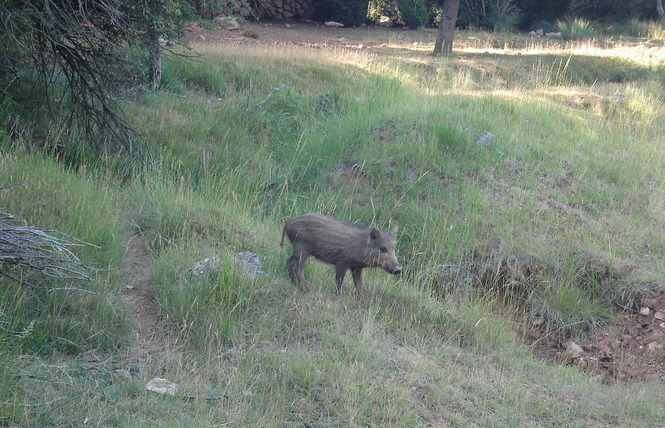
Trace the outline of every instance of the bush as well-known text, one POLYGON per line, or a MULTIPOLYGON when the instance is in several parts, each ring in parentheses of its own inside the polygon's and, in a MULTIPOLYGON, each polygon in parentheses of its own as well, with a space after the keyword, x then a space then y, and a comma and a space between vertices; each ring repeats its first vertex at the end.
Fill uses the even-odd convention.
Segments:
POLYGON ((332 20, 343 24, 348 27, 359 26, 365 22, 367 18, 369 0, 331 0, 329 1, 321 0, 315 2, 314 7, 316 20, 325 21, 332 20))
POLYGON ((583 18, 568 18, 564 20, 557 20, 556 29, 562 33, 562 38, 566 40, 581 40, 595 38, 596 32, 595 27, 590 21, 583 18))
POLYGON ((482 0, 468 0, 460 4, 460 7, 458 20, 462 25, 473 28, 491 28, 497 31, 509 31, 518 26, 522 23, 523 13, 514 0, 500 0, 493 2, 486 2, 482 0))
POLYGON ((370 22, 375 23, 379 23, 382 16, 391 16, 392 14, 391 5, 389 0, 370 0, 369 5, 367 18, 370 22))
POLYGON ((518 7, 514 4, 512 0, 504 0, 489 4, 490 6, 491 14, 490 12, 489 22, 494 31, 505 32, 511 31, 519 25, 522 19, 522 13, 518 7))
POLYGON ((401 23, 408 28, 415 29, 422 27, 428 20, 429 16, 429 12, 425 4, 424 0, 402 0, 399 4, 399 14, 401 23))

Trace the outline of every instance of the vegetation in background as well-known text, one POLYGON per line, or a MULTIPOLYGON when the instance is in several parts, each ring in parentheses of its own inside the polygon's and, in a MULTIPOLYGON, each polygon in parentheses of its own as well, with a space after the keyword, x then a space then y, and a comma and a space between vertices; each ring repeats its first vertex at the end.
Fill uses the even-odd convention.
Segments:
POLYGON ((348 27, 356 27, 366 22, 368 10, 368 0, 313 0, 314 10, 314 19, 322 21, 334 21, 339 22, 348 27))
POLYGON ((557 21, 556 26, 557 31, 561 32, 561 37, 565 40, 582 40, 591 39, 595 37, 597 33, 594 24, 588 20, 583 18, 571 18, 557 21))
POLYGON ((1 25, 0 46, 2 57, 0 64, 0 82, 5 110, 1 118, 12 137, 30 133, 29 143, 39 145, 61 156, 75 157, 73 146, 83 138, 86 142, 85 150, 94 150, 100 155, 106 151, 115 152, 122 150, 131 153, 136 152, 137 133, 128 124, 122 113, 118 99, 136 90, 137 83, 147 82, 143 77, 151 69, 151 74, 157 73, 152 64, 144 69, 136 66, 136 59, 126 44, 150 47, 151 53, 158 52, 153 62, 158 62, 159 42, 172 45, 183 40, 183 22, 187 17, 187 5, 177 0, 159 1, 146 0, 128 5, 118 2, 89 2, 83 5, 62 1, 49 2, 45 5, 41 2, 5 1, 0 6, 1 25))
POLYGON ((428 20, 429 16, 429 11, 424 1, 425 0, 406 0, 399 3, 398 9, 399 11, 399 22, 408 28, 415 29, 422 27, 428 20))

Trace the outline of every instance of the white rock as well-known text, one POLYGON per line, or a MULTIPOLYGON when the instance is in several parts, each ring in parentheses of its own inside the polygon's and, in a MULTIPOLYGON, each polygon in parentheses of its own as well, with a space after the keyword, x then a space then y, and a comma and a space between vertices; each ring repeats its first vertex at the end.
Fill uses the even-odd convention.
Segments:
POLYGON ((253 253, 244 251, 237 254, 237 265, 249 276, 253 278, 258 275, 265 275, 266 273, 263 269, 259 256, 253 253))
POLYGON ((228 16, 222 16, 215 18, 214 21, 217 25, 221 26, 223 29, 231 31, 240 29, 241 27, 237 20, 232 17, 228 16))
POLYGON ((647 316, 649 315, 650 311, 651 310, 647 307, 642 307, 640 310, 640 315, 647 316))
POLYGON ((564 344, 566 348, 562 356, 565 361, 569 361, 580 358, 584 353, 584 351, 581 346, 572 341, 568 341, 568 342, 564 344))
POLYGON ((663 348, 663 344, 656 342, 652 342, 648 344, 648 348, 650 351, 654 351, 663 348))
POLYGON ((161 378, 155 377, 149 381, 146 385, 146 390, 158 393, 164 395, 168 395, 173 396, 177 393, 178 385, 167 380, 161 378))
POLYGON ((341 23, 333 21, 328 21, 324 22, 324 24, 325 27, 336 28, 341 28, 345 26, 341 23))

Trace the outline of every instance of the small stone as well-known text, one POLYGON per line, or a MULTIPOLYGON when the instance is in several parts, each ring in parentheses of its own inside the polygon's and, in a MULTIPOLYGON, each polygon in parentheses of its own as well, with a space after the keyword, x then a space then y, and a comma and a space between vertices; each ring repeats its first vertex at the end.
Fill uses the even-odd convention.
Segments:
POLYGON ((647 307, 642 307, 639 312, 641 314, 639 315, 648 316, 650 312, 650 309, 647 307))
POLYGON ((494 141, 495 137, 492 133, 486 131, 482 133, 481 133, 477 140, 476 139, 476 144, 483 146, 488 146, 494 141))
POLYGON ((325 27, 334 28, 341 28, 345 26, 341 23, 333 21, 328 21, 324 22, 324 24, 325 27))
POLYGON ((566 348, 562 356, 564 361, 569 361, 580 358, 584 353, 583 348, 579 345, 572 341, 567 341, 564 345, 566 348))
POLYGON ((237 254, 237 265, 249 276, 253 278, 258 275, 265 275, 266 273, 263 268, 261 261, 258 255, 254 253, 244 251, 237 254))
POLYGON ((652 342, 648 344, 648 349, 651 351, 653 351, 664 348, 662 347, 664 346, 660 343, 656 342, 652 342))
POLYGON ((214 19, 214 22, 225 30, 230 31, 239 30, 241 26, 240 25, 237 20, 230 16, 221 16, 214 19))
POLYGON ((155 377, 149 381, 146 385, 146 390, 158 393, 164 395, 168 395, 173 396, 177 393, 178 385, 167 380, 161 378, 155 377))
POLYGON ((661 321, 665 321, 665 312, 661 311, 659 311, 654 314, 654 318, 661 321))

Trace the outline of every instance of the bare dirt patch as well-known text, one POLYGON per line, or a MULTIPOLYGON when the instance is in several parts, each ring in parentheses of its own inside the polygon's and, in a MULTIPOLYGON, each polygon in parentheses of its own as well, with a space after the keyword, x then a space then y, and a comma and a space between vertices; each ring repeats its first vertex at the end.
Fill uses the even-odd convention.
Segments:
POLYGON ((263 45, 267 44, 288 45, 319 48, 327 47, 357 49, 370 49, 386 47, 391 40, 398 40, 404 43, 433 43, 436 36, 436 31, 431 29, 409 30, 371 26, 355 28, 330 28, 313 22, 293 21, 272 21, 267 23, 261 22, 250 22, 245 24, 241 30, 229 30, 203 28, 195 22, 186 28, 186 36, 189 42, 210 43, 219 42, 246 45, 263 45), (256 34, 258 38, 243 35, 246 29, 246 34, 256 34))
POLYGON ((647 297, 641 298, 639 313, 620 313, 603 327, 577 343, 569 339, 566 340, 543 335, 537 330, 530 331, 526 339, 531 345, 536 356, 555 362, 576 365, 596 375, 604 382, 625 381, 641 381, 650 380, 665 381, 665 287, 661 284, 647 297))
POLYGON ((130 337, 131 341, 127 351, 127 359, 132 368, 136 366, 141 367, 150 358, 163 352, 168 348, 168 341, 164 334, 160 321, 160 312, 159 305, 150 294, 147 287, 149 278, 149 260, 147 246, 143 237, 134 235, 128 240, 125 258, 125 265, 128 272, 128 282, 121 292, 121 297, 127 309, 131 327, 130 337))

